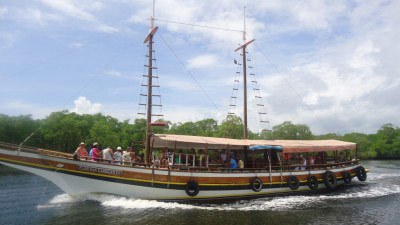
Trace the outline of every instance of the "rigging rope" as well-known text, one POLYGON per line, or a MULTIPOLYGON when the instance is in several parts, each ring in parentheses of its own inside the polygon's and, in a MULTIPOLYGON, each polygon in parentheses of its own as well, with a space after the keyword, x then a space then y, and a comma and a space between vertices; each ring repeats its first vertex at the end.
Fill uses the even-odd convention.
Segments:
POLYGON ((187 72, 204 94, 210 101, 212 103, 219 113, 223 115, 221 111, 216 104, 197 80, 191 72, 187 69, 185 65, 182 61, 173 50, 166 41, 163 36, 159 33, 157 33, 161 38, 161 39, 174 56, 182 66, 186 72, 187 72))
MULTIPOLYGON (((103 74, 101 73, 97 73, 94 75, 80 88, 66 101, 63 104, 57 111, 59 111, 61 110, 68 104, 86 88, 94 79, 103 74)), ((42 128, 45 123, 42 123, 39 127, 34 130, 24 141, 19 144, 18 154, 19 154, 23 144, 27 142, 40 128, 42 128)), ((117 56, 116 56, 111 60, 107 62, 109 63, 103 64, 104 68, 113 63, 117 60, 117 56)))
POLYGON ((103 36, 103 37, 95 39, 94 41, 89 42, 89 44, 83 45, 81 47, 72 49, 69 50, 56 55, 54 55, 48 58, 43 61, 33 65, 27 67, 19 71, 4 77, 0 78, 0 81, 4 81, 18 76, 24 73, 49 63, 56 60, 57 59, 62 57, 73 53, 77 51, 85 48, 92 44, 94 44, 110 36, 103 36))
POLYGON ((215 27, 203 25, 193 24, 180 22, 164 20, 160 19, 153 19, 161 22, 163 22, 177 24, 189 26, 205 28, 219 30, 235 32, 238 32, 243 33, 243 31, 239 30, 225 28, 215 27))
POLYGON ((266 58, 269 63, 278 74, 280 74, 283 79, 293 91, 297 96, 300 100, 306 107, 313 115, 326 131, 331 132, 325 125, 322 121, 315 113, 308 104, 305 103, 302 97, 296 90, 294 87, 289 81, 272 62, 269 58, 256 43, 254 43, 257 48, 264 57, 266 58))

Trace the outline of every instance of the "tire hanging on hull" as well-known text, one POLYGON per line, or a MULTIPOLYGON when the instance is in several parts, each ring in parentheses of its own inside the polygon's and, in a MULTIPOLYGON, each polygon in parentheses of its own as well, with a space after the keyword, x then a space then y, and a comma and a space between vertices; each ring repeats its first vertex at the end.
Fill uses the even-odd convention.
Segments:
POLYGON ((344 171, 342 177, 345 184, 350 184, 352 180, 351 174, 349 172, 345 171, 345 173, 344 171))
POLYGON ((251 180, 250 185, 251 189, 255 192, 257 192, 261 191, 263 187, 263 183, 262 183, 261 179, 260 179, 257 177, 256 177, 251 180))
POLYGON ((300 183, 297 177, 295 176, 291 176, 288 178, 288 182, 287 182, 290 189, 293 190, 297 190, 299 188, 300 184, 300 183))
POLYGON ((196 196, 199 193, 200 189, 199 191, 199 186, 197 182, 193 181, 190 181, 186 184, 185 191, 187 195, 192 197, 196 196))
POLYGON ((307 183, 308 187, 312 190, 314 190, 318 189, 319 183, 318 179, 314 176, 309 176, 307 179, 307 183))
POLYGON ((337 182, 336 176, 333 172, 329 171, 326 171, 323 176, 324 181, 325 185, 328 190, 334 190, 336 188, 337 182))
POLYGON ((365 168, 362 166, 360 166, 356 168, 356 174, 359 181, 366 181, 367 177, 367 174, 365 168))

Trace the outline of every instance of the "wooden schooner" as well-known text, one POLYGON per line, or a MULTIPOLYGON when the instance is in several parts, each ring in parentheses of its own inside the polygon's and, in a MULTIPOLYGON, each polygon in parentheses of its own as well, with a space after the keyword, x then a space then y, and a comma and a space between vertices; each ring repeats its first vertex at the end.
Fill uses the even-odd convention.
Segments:
POLYGON ((142 199, 170 201, 192 201, 234 200, 263 197, 275 194, 290 194, 296 192, 311 192, 324 189, 333 190, 340 185, 349 185, 356 176, 361 182, 367 179, 367 170, 359 164, 357 148, 355 143, 333 140, 248 140, 247 109, 246 56, 248 47, 254 40, 246 41, 246 32, 243 30, 243 44, 234 51, 240 51, 243 58, 242 66, 243 72, 244 126, 243 139, 236 139, 166 134, 153 134, 151 126, 164 126, 162 122, 152 122, 153 91, 153 51, 154 36, 159 28, 154 25, 154 11, 150 21, 150 30, 144 41, 148 46, 148 63, 146 103, 147 107, 147 121, 144 162, 114 163, 86 159, 74 160, 71 154, 0 142, 0 163, 5 165, 41 176, 55 184, 68 194, 73 195, 92 193, 106 193, 142 199), (153 149, 162 149, 164 158, 167 163, 154 164, 153 149), (232 169, 231 158, 241 166, 232 169))

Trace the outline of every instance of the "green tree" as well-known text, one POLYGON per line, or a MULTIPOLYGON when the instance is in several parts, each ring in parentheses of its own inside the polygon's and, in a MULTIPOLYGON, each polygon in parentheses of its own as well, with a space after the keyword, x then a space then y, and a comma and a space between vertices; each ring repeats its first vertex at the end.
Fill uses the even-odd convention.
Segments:
POLYGON ((279 125, 273 127, 272 136, 274 139, 293 140, 309 140, 314 138, 310 129, 307 125, 302 124, 298 124, 296 125, 289 121, 286 121, 279 125))
POLYGON ((223 121, 219 127, 218 128, 216 134, 217 137, 222 137, 238 139, 242 139, 243 137, 244 126, 243 122, 241 118, 235 115, 228 115, 223 121))

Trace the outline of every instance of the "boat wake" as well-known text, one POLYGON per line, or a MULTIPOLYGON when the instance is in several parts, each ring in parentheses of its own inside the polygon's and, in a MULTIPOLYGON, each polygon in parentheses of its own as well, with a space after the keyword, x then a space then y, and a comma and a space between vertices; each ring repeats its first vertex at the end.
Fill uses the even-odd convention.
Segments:
POLYGON ((385 173, 381 174, 377 173, 370 173, 372 172, 368 173, 368 180, 371 181, 379 180, 387 178, 400 177, 400 174, 398 173, 385 173))
POLYGON ((346 199, 364 199, 381 197, 400 193, 400 186, 396 185, 370 184, 372 185, 363 185, 354 187, 338 192, 334 192, 331 194, 322 195, 275 197, 264 198, 253 200, 241 201, 233 204, 213 205, 196 205, 161 202, 149 200, 143 200, 104 194, 93 194, 77 196, 72 196, 65 194, 57 195, 46 204, 44 205, 39 205, 38 208, 61 207, 79 203, 86 201, 94 201, 107 208, 117 208, 133 210, 137 209, 141 210, 146 209, 153 209, 158 208, 162 209, 201 210, 208 210, 231 211, 231 210, 246 211, 266 210, 273 211, 283 211, 289 209, 299 209, 315 207, 329 207, 332 201, 346 199))

